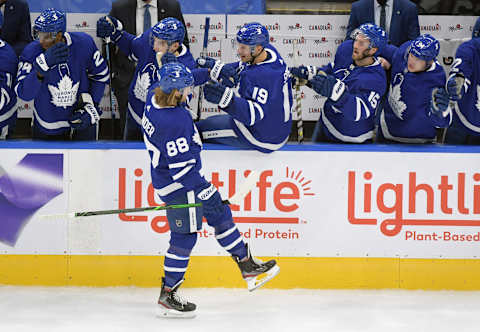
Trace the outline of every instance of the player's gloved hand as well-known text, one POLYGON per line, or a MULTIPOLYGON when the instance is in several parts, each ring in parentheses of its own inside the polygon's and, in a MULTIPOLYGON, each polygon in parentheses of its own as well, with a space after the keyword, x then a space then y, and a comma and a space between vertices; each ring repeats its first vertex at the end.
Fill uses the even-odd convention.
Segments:
POLYGON ((289 70, 292 75, 292 76, 305 80, 311 80, 317 73, 317 67, 315 66, 303 66, 303 65, 299 67, 290 67, 289 70))
POLYGON ((443 112, 448 108, 449 104, 449 95, 445 89, 443 88, 434 88, 432 91, 432 96, 430 104, 430 109, 432 113, 438 116, 443 117, 443 112))
POLYGON ((205 98, 208 101, 215 104, 218 104, 220 108, 227 108, 233 100, 234 94, 232 89, 221 84, 216 82, 212 82, 205 85, 203 89, 205 98))
POLYGON ((34 62, 33 61, 33 66, 39 74, 44 75, 54 66, 62 63, 66 63, 68 61, 69 51, 68 47, 64 42, 60 42, 55 44, 49 48, 43 53, 37 56, 34 62))
POLYGON ((198 58, 196 61, 199 67, 204 68, 210 69, 210 77, 213 81, 221 83, 228 87, 232 87, 236 85, 239 80, 239 76, 236 70, 236 63, 229 64, 225 64, 222 62, 209 57, 202 58, 198 58))
POLYGON ((111 16, 105 16, 100 18, 97 22, 97 32, 96 30, 97 37, 104 38, 110 38, 114 41, 118 41, 122 34, 123 26, 121 22, 115 18, 111 16))
POLYGON ((206 216, 223 214, 225 209, 224 205, 223 205, 221 197, 216 188, 213 184, 212 184, 198 193, 197 196, 202 202, 205 217, 206 216))
POLYGON ((454 75, 449 78, 446 84, 446 88, 451 99, 455 101, 460 100, 464 95, 466 91, 467 86, 466 88, 465 79, 463 75, 456 74, 458 75, 454 75))
POLYGON ((91 96, 87 93, 81 93, 81 101, 78 107, 74 112, 72 116, 69 120, 70 126, 75 129, 84 129, 99 122, 100 118, 100 115, 96 108, 94 104, 91 96))
POLYGON ((319 94, 330 99, 335 102, 338 101, 345 91, 346 87, 344 83, 338 79, 331 75, 327 75, 322 72, 321 74, 317 75, 311 80, 308 82, 312 89, 319 94))

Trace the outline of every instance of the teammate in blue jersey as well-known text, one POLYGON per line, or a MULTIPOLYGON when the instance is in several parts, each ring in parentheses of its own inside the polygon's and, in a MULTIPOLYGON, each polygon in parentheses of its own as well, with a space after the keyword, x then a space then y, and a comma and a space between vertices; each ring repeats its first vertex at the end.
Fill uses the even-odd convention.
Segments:
MULTIPOLYGON (((157 72, 160 65, 177 60, 193 71, 194 77, 203 78, 197 84, 204 84, 209 78, 207 69, 196 69, 197 65, 188 48, 182 44, 185 33, 185 28, 179 20, 171 17, 162 20, 150 29, 137 37, 122 30, 122 22, 112 17, 103 17, 97 21, 97 36, 103 38, 110 37, 120 49, 133 61, 137 62, 134 78, 129 88, 128 105, 128 112, 126 121, 125 140, 142 140, 141 123, 144 110, 146 94, 149 88, 157 79, 157 72)), ((186 103, 193 97, 190 95, 186 103)))
POLYGON ((202 163, 200 157, 202 142, 188 110, 181 105, 190 93, 194 78, 190 70, 181 63, 174 62, 163 65, 159 70, 159 80, 153 84, 147 94, 142 123, 144 141, 150 156, 152 184, 158 197, 167 204, 202 203, 199 207, 167 210, 167 217, 171 231, 170 238, 170 245, 165 256, 164 267, 165 276, 162 280, 162 287, 158 303, 160 315, 164 317, 191 317, 195 315, 196 305, 181 298, 176 292, 184 280, 191 252, 197 240, 197 232, 202 228, 202 217, 206 218, 209 225, 214 228, 216 239, 221 246, 230 253, 239 267, 243 277, 247 282, 249 290, 254 290, 272 278, 280 271, 274 260, 263 263, 253 257, 233 221, 230 207, 222 203, 221 197, 214 185, 207 181, 201 174, 202 163))
POLYGON ((387 100, 380 115, 377 142, 422 143, 432 143, 436 137, 436 128, 447 128, 451 121, 451 111, 449 107, 449 97, 445 89, 446 75, 441 65, 436 60, 440 47, 439 43, 432 35, 426 34, 405 43, 398 48, 389 44, 382 55, 391 65, 391 84, 387 100))
POLYGON ((387 45, 387 35, 381 28, 373 24, 368 23, 362 25, 353 32, 352 39, 344 42, 338 47, 335 57, 334 62, 320 68, 313 66, 303 66, 291 68, 292 74, 302 80, 308 80, 307 85, 320 95, 327 97, 313 134, 312 141, 317 142, 331 142, 360 143, 371 142, 374 137, 374 116, 380 101, 386 90, 386 74, 375 55, 387 45))
POLYGON ((97 125, 100 119, 101 112, 98 105, 103 95, 105 86, 109 81, 109 70, 107 65, 96 46, 92 37, 85 33, 79 32, 66 32, 66 13, 50 8, 42 12, 34 22, 34 32, 36 40, 27 45, 20 56, 15 90, 20 98, 27 101, 34 100, 33 137, 37 139, 54 140, 95 140, 97 136, 97 125))
POLYGON ((185 29, 183 25, 179 20, 170 17, 162 20, 141 35, 137 37, 122 30, 123 27, 120 21, 113 17, 101 17, 97 22, 97 36, 101 38, 105 38, 109 37, 129 59, 137 63, 134 78, 130 85, 128 99, 128 111, 124 133, 124 139, 129 140, 142 140, 141 123, 148 89, 157 79, 157 73, 159 62, 166 63, 164 62, 178 61, 190 68, 196 67, 195 60, 186 46, 182 44, 185 33, 185 29), (157 53, 159 57, 157 61, 157 53))
POLYGON ((265 27, 259 23, 250 23, 244 25, 238 32, 236 38, 238 45, 237 52, 241 61, 230 64, 223 64, 210 58, 198 59, 197 63, 201 66, 210 69, 210 74, 216 77, 218 72, 236 70, 239 74, 239 78, 231 75, 232 80, 235 84, 239 79, 238 95, 228 85, 228 80, 205 85, 204 90, 205 97, 208 101, 218 105, 228 115, 217 115, 198 122, 198 127, 204 142, 218 143, 258 150, 262 152, 269 153, 279 149, 287 142, 291 128, 291 111, 292 103, 291 78, 286 64, 276 49, 269 42, 269 34, 265 27))
MULTIPOLYGON (((0 38, 0 140, 3 140, 12 136, 16 121, 16 107, 17 97, 14 89, 14 81, 16 76, 18 59, 12 47, 0 38)), ((0 15, 0 29, 2 28, 3 22, 3 15, 0 15)))
POLYGON ((447 130, 445 142, 451 144, 457 144, 480 145, 480 18, 478 18, 473 28, 471 40, 465 42, 460 45, 456 52, 456 57, 452 65, 446 86, 451 99, 457 102, 453 112, 453 121, 451 127, 447 130))

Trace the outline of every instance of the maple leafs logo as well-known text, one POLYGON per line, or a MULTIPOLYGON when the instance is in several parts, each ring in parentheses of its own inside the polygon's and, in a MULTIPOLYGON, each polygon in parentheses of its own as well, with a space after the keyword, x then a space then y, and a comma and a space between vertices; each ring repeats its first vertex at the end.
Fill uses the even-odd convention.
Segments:
POLYGON ((388 96, 388 101, 395 115, 401 120, 403 120, 403 114, 407 107, 405 103, 400 99, 402 98, 401 89, 404 78, 402 74, 397 74, 394 79, 392 83, 390 88, 390 92, 388 96))
POLYGON ((139 74, 133 91, 136 98, 144 102, 146 102, 146 98, 148 90, 151 84, 151 80, 148 72, 146 72, 142 74, 139 74))
POLYGON ((72 81, 69 76, 64 76, 59 82, 57 87, 48 84, 48 88, 52 97, 51 103, 58 107, 62 107, 66 108, 74 105, 76 101, 78 88, 79 88, 79 81, 74 86, 72 81))

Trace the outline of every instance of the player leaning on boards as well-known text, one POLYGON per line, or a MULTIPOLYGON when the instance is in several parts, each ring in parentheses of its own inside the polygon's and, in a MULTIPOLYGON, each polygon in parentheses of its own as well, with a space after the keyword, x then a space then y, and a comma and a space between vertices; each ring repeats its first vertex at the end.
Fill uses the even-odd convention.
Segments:
MULTIPOLYGON (((158 79, 157 74, 158 66, 169 62, 178 61, 190 69, 196 77, 202 72, 202 81, 195 80, 196 84, 204 84, 209 78, 207 69, 194 69, 198 66, 188 48, 182 43, 185 35, 185 26, 175 18, 170 17, 162 20, 141 35, 137 37, 122 30, 122 23, 114 17, 107 16, 100 18, 97 22, 97 36, 101 38, 110 38, 128 58, 137 63, 134 78, 129 88, 128 109, 124 139, 129 140, 142 140, 141 126, 147 91, 152 84, 158 79)), ((233 69, 230 74, 236 75, 233 69)))
POLYGON ((447 130, 445 142, 451 144, 457 144, 480 145, 480 18, 478 18, 474 26, 472 33, 472 39, 461 44, 456 51, 456 57, 452 65, 447 84, 447 89, 451 99, 457 102, 454 109, 452 126, 447 130))
POLYGON ((373 24, 368 23, 362 25, 353 32, 352 39, 344 42, 338 47, 335 57, 334 62, 320 68, 313 66, 302 66, 289 69, 293 75, 304 80, 308 80, 307 85, 320 95, 327 97, 313 134, 312 141, 317 142, 331 142, 360 143, 371 142, 374 136, 374 117, 381 98, 386 90, 386 76, 385 72, 376 56, 387 45, 387 36, 384 30, 373 24))
POLYGON ((221 246, 230 253, 239 267, 243 277, 247 282, 249 290, 254 290, 272 278, 280 271, 274 260, 263 263, 253 257, 234 223, 229 206, 224 204, 214 185, 210 183, 200 174, 202 166, 200 156, 202 142, 189 111, 181 105, 191 92, 194 81, 191 71, 181 63, 173 62, 162 66, 159 71, 159 81, 153 84, 148 93, 142 122, 144 141, 151 159, 151 170, 152 182, 156 195, 167 204, 202 203, 202 206, 185 209, 167 210, 167 217, 170 228, 170 245, 165 256, 164 267, 165 276, 162 280, 162 287, 158 304, 160 315, 164 317, 194 317, 196 305, 181 298, 176 292, 184 280, 191 252, 197 240, 197 232, 201 229, 203 215, 207 220, 208 224, 214 228, 216 239, 221 246))
POLYGON ((239 74, 238 93, 221 83, 208 84, 204 86, 204 96, 210 102, 216 104, 228 114, 212 116, 197 123, 198 128, 204 142, 217 143, 252 149, 267 153, 280 149, 287 142, 291 129, 291 109, 293 100, 291 86, 291 80, 286 64, 276 49, 269 42, 269 35, 267 29, 259 23, 247 23, 238 32, 236 38, 238 44, 237 53, 240 58, 239 62, 224 64, 209 58, 196 60, 200 66, 210 69, 211 74, 226 68, 234 68, 239 74))
MULTIPOLYGON (((4 140, 12 136, 16 121, 16 107, 17 97, 13 86, 17 69, 18 59, 13 48, 8 43, 1 39, 0 40, 0 140, 4 140)), ((3 16, 0 11, 0 30, 3 25, 3 16)))
POLYGON ((97 107, 102 97, 106 85, 109 81, 109 70, 107 65, 96 46, 92 37, 82 32, 66 32, 66 16, 64 12, 51 8, 43 11, 36 19, 34 25, 35 40, 26 46, 20 57, 15 90, 20 98, 27 101, 34 99, 33 138, 48 140, 97 140, 97 125, 100 119, 101 112, 97 107))
POLYGON ((438 41, 431 35, 425 34, 405 43, 398 48, 392 45, 388 45, 382 55, 388 62, 386 66, 391 67, 391 84, 388 95, 379 119, 380 123, 376 142, 386 143, 390 142, 409 143, 432 143, 436 137, 436 128, 447 128, 451 121, 451 111, 449 107, 449 97, 445 89, 446 75, 443 68, 436 59, 439 53, 440 46, 438 41))

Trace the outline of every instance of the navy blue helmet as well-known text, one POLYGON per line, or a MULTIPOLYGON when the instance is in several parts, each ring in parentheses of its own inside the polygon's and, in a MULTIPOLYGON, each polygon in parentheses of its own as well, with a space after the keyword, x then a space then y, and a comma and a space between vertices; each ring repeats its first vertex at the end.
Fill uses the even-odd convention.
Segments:
POLYGON ((41 13, 35 20, 34 25, 34 33, 43 32, 48 32, 52 33, 65 32, 66 30, 66 16, 64 12, 57 10, 53 8, 48 8, 41 13))
POLYGON ((170 45, 176 42, 182 43, 184 39, 185 33, 185 28, 181 21, 171 17, 169 17, 162 20, 152 27, 152 46, 153 44, 153 37, 167 41, 169 46, 170 45))
POLYGON ((366 23, 361 25, 358 29, 354 30, 351 36, 353 40, 359 33, 364 35, 370 42, 370 48, 377 48, 379 52, 387 45, 387 35, 385 31, 380 27, 374 24, 370 23, 366 23))
POLYGON ((425 34, 418 37, 411 42, 408 52, 418 58, 425 61, 429 61, 433 60, 438 56, 440 47, 439 43, 434 37, 429 34, 425 34))
POLYGON ((236 36, 237 42, 246 45, 252 46, 261 45, 263 48, 269 44, 269 34, 266 28, 262 24, 255 22, 251 23, 247 23, 238 31, 236 36))

